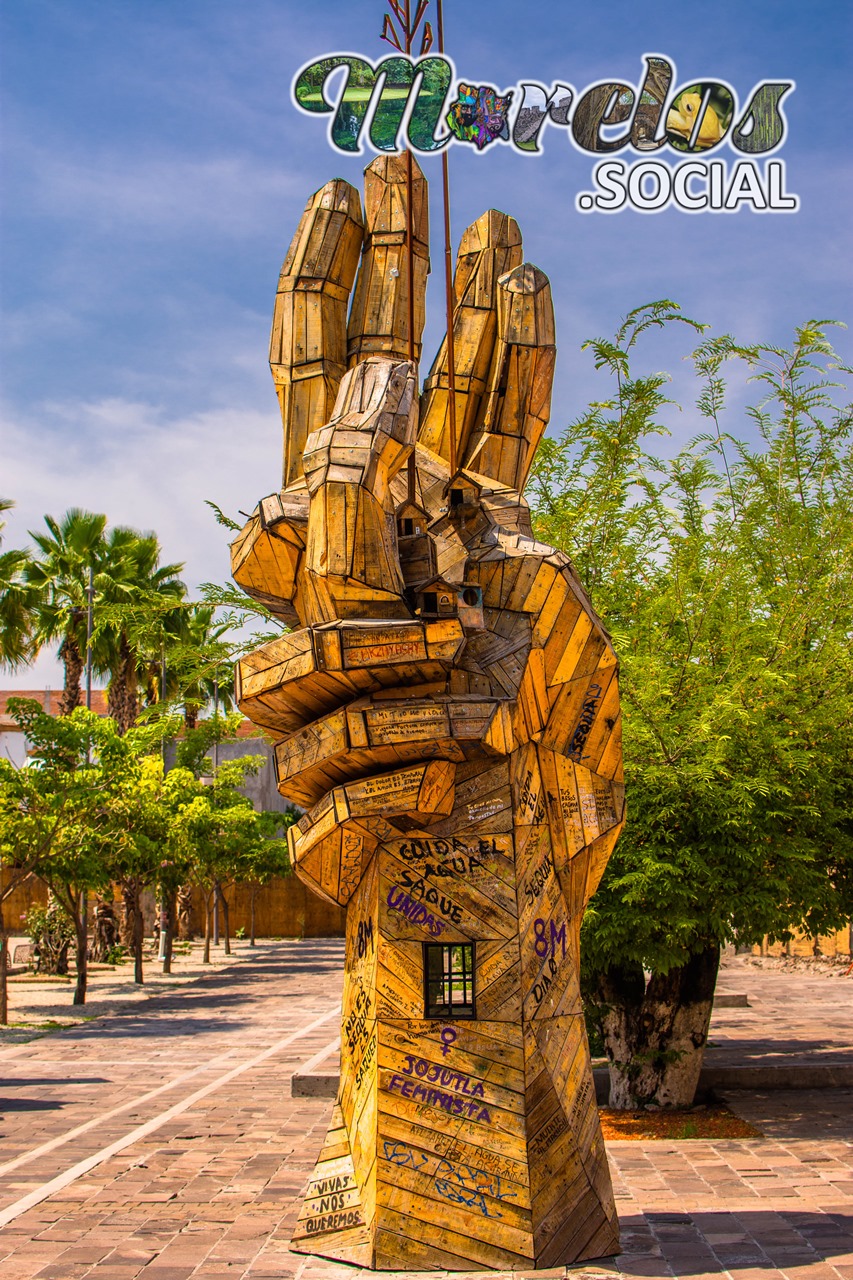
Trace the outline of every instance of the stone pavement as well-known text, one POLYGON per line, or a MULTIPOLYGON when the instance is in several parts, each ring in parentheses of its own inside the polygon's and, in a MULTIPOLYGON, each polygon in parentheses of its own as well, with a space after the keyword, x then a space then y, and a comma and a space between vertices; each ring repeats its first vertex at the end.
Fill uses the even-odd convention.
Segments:
POLYGON ((853 1064, 853 975, 844 978, 844 966, 818 967, 812 972, 787 968, 782 964, 767 968, 767 962, 748 955, 727 958, 721 967, 716 994, 746 994, 749 1007, 715 1007, 705 1061, 707 1066, 798 1065, 832 1065, 853 1064))
MULTIPOLYGON (((303 1187, 325 1135, 330 1102, 290 1097, 290 1074, 336 1037, 342 954, 339 940, 263 943, 256 958, 225 968, 100 1024, 91 1022, 0 1053, 0 1280, 345 1280, 372 1273, 290 1253, 288 1245, 303 1187)), ((853 1090, 732 1094, 733 1107, 766 1135, 749 1141, 621 1142, 609 1144, 625 1251, 617 1258, 568 1270, 575 1277, 711 1277, 853 1280, 853 1090)), ((820 991, 809 991, 798 1015, 779 985, 779 1009, 790 1013, 776 1030, 802 1037, 819 1018, 820 991)), ((755 1038, 759 1000, 752 1021, 738 1027, 730 1018, 742 1010, 721 1010, 718 1041, 755 1038)), ((826 979, 833 1000, 847 990, 826 979)), ((740 974, 729 990, 750 989, 740 974)), ((536 1276, 563 1276, 563 1268, 536 1276)))

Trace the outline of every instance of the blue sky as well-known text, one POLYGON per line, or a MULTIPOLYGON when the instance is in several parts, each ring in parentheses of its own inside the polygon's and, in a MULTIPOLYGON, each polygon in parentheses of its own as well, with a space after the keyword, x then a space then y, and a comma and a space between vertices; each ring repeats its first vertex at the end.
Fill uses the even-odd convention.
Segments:
MULTIPOLYGON (((227 545, 202 500, 209 497, 233 513, 278 487, 281 427, 266 358, 271 306, 281 261, 308 194, 335 175, 357 183, 372 153, 355 158, 330 150, 324 118, 302 116, 289 101, 292 75, 304 63, 340 48, 379 57, 383 6, 374 0, 306 5, 287 0, 7 0, 3 10, 2 409, 0 492, 18 502, 6 532, 7 545, 23 543, 44 516, 75 504, 106 512, 111 522, 157 529, 168 560, 185 560, 188 583, 227 577, 227 545)), ((652 6, 612 0, 606 6, 469 4, 445 0, 446 42, 461 77, 503 88, 523 80, 566 81, 579 90, 603 77, 637 83, 646 51, 674 59, 681 84, 705 77, 731 82, 741 101, 761 79, 795 79, 798 88, 788 97, 787 181, 803 205, 794 215, 579 214, 574 195, 589 188, 593 159, 574 150, 560 131, 545 132, 543 155, 525 158, 497 145, 477 159, 458 146, 451 150, 454 236, 490 205, 507 210, 521 222, 527 256, 552 277, 560 352, 551 427, 557 428, 603 392, 580 345, 585 337, 611 332, 630 306, 669 296, 696 318, 748 341, 787 343, 794 325, 812 317, 851 319, 851 6, 843 0, 812 6, 781 0, 652 6)), ((649 342, 646 365, 675 372, 675 394, 689 390, 682 360, 690 347, 687 331, 649 342)), ((426 350, 430 360, 439 334, 441 254, 437 181, 433 203, 433 271, 426 350)), ((45 654, 34 672, 0 679, 4 685, 60 684, 57 665, 45 654)), ((673 422, 677 442, 699 425, 687 411, 673 422)), ((838 330, 838 346, 851 359, 851 336, 838 330)), ((438 179, 438 161, 425 161, 426 176, 438 179)))

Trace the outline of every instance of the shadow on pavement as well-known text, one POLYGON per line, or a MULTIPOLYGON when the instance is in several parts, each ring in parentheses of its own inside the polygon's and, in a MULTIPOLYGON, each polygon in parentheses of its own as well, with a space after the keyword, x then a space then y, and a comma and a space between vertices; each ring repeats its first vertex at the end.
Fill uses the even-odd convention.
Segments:
POLYGON ((63 1085, 79 1085, 110 1084, 111 1080, 101 1077, 52 1077, 24 1078, 14 1077, 14 1088, 29 1087, 47 1087, 51 1088, 63 1085))
MULTIPOLYGON (((333 981, 343 974, 343 940, 333 939, 298 943, 300 955, 296 959, 285 943, 274 951, 265 950, 248 958, 243 956, 199 974, 179 988, 172 987, 154 992, 141 1006, 136 1002, 112 1007, 109 1017, 69 1027, 53 1034, 66 1041, 156 1038, 161 1041, 209 1030, 225 1034, 242 1033, 252 1022, 234 1015, 254 1002, 253 987, 267 978, 282 974, 315 979, 318 992, 331 995, 333 981), (210 1011, 209 1019, 204 1018, 205 1011, 210 1011)), ((298 987, 282 997, 282 1011, 286 1017, 287 999, 305 995, 304 987, 298 987)), ((97 1007, 97 995, 94 991, 90 1008, 97 1007)))
MULTIPOLYGON (((816 1090, 724 1091, 726 1104, 740 1116, 760 1130, 765 1137, 780 1140, 805 1139, 853 1141, 853 1088, 827 1088, 816 1090)), ((821 1155, 802 1157, 806 1163, 820 1163, 821 1155)))
POLYGON ((61 1101, 52 1101, 40 1099, 15 1099, 0 1097, 0 1116, 5 1113, 18 1112, 56 1110, 60 1109, 67 1104, 61 1101))
POLYGON ((676 1276, 683 1277, 750 1270, 759 1275, 762 1271, 812 1266, 850 1253, 853 1248, 853 1216, 843 1213, 817 1213, 790 1211, 759 1210, 730 1212, 658 1213, 620 1217, 623 1253, 611 1261, 615 1268, 645 1274, 652 1263, 657 1271, 666 1263, 676 1276))

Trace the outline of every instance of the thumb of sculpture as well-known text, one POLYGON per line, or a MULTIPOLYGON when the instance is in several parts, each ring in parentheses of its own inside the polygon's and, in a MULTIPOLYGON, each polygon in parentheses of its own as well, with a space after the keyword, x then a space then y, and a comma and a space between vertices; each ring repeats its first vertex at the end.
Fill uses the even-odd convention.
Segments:
POLYGON ((308 435, 304 457, 304 474, 310 496, 305 565, 308 578, 306 600, 309 624, 355 617, 406 619, 411 615, 403 597, 404 586, 396 545, 390 482, 406 462, 413 448, 417 426, 415 366, 408 362, 372 356, 357 365, 343 377, 330 423, 308 435))

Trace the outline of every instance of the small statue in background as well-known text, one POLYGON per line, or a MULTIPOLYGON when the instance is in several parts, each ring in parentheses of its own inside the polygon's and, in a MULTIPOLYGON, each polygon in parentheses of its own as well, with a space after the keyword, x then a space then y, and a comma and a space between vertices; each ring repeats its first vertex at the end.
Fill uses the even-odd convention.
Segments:
POLYGON ((191 941, 193 937, 193 931, 191 925, 191 920, 193 905, 191 885, 186 884, 179 887, 176 897, 177 936, 180 941, 191 941))
POLYGON ((94 912, 92 943, 89 952, 89 958, 96 963, 105 961, 109 953, 118 945, 119 939, 118 924, 113 904, 105 901, 99 900, 96 904, 94 912))

